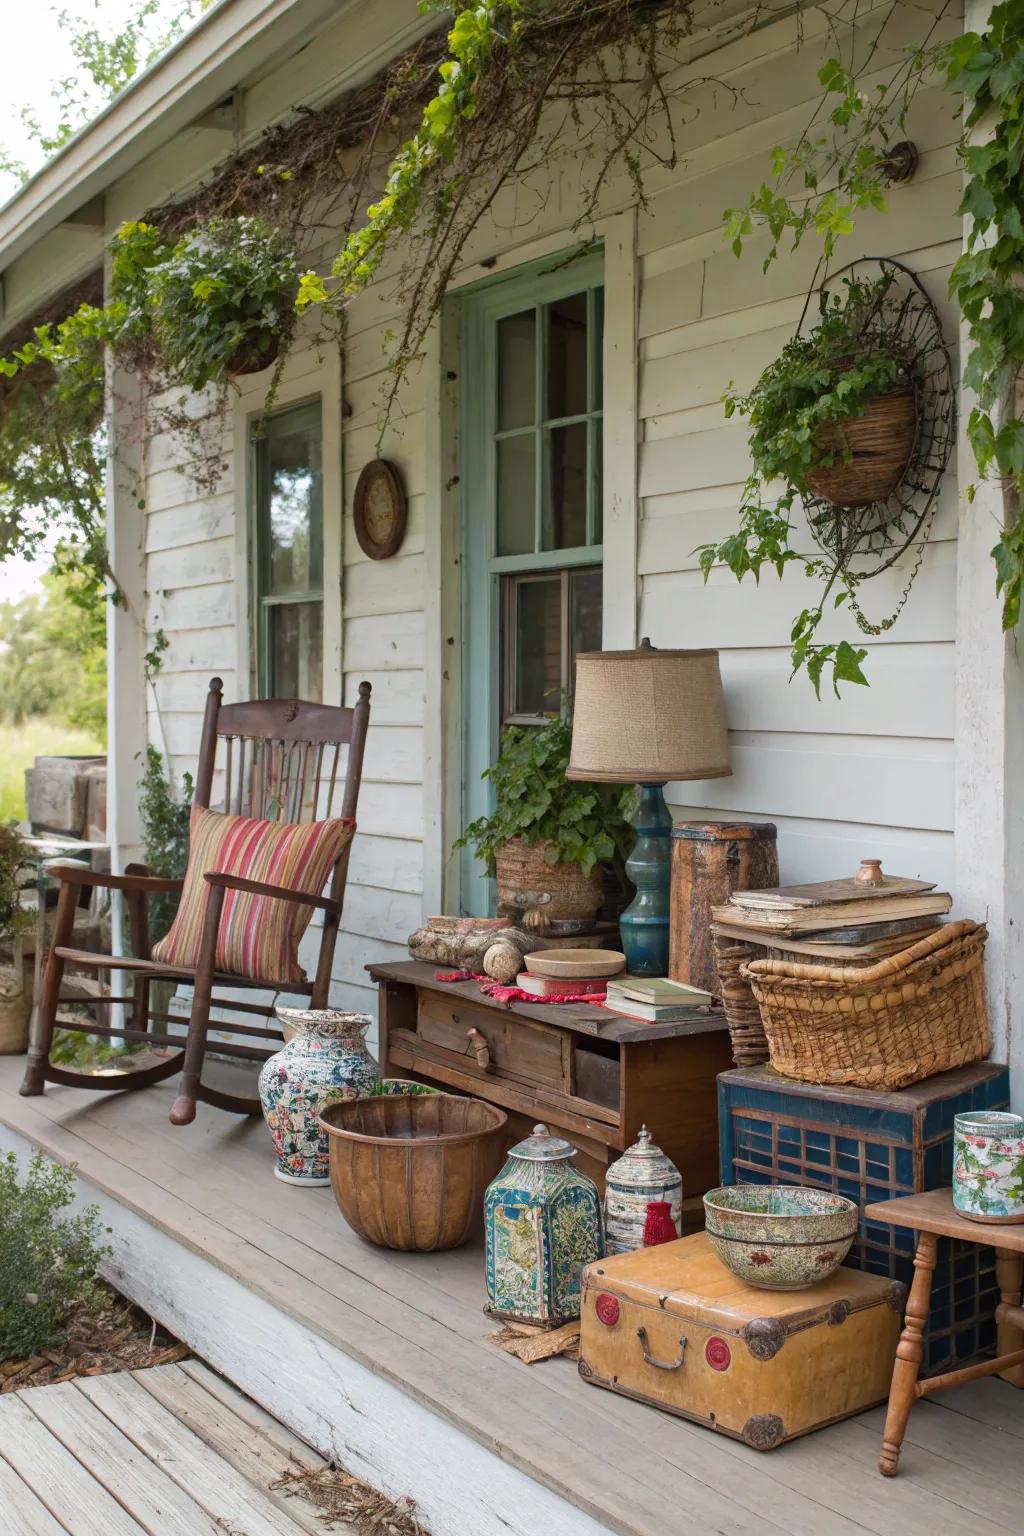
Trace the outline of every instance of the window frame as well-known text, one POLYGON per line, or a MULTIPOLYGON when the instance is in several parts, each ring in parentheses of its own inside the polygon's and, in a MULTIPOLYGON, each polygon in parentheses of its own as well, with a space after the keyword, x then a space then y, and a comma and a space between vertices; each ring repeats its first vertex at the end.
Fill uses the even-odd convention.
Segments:
POLYGON ((260 699, 277 696, 271 691, 270 610, 275 607, 319 603, 321 612, 321 697, 326 691, 325 665, 326 653, 326 602, 325 431, 325 415, 323 397, 319 393, 283 403, 265 418, 249 421, 250 541, 250 565, 251 611, 254 639, 252 672, 255 695, 260 699), (266 478, 265 425, 286 416, 311 415, 315 412, 320 442, 320 526, 319 531, 321 578, 319 588, 281 594, 267 593, 270 546, 267 525, 268 504, 265 500, 266 478))
MULTIPOLYGON (((604 345, 588 341, 588 412, 548 422, 544 417, 540 385, 547 354, 543 346, 536 347, 537 401, 534 425, 499 433, 497 426, 498 321, 533 307, 545 316, 545 306, 585 290, 588 295, 588 323, 593 325, 597 290, 605 288, 604 250, 600 247, 577 256, 564 252, 460 291, 460 401, 462 548, 462 658, 463 728, 461 762, 461 829, 491 808, 489 785, 479 777, 497 753, 505 701, 502 628, 503 578, 588 567, 604 571, 603 543, 509 555, 497 555, 497 439, 529 431, 544 435, 557 426, 585 419, 588 423, 587 535, 594 533, 598 475, 603 485, 605 390, 604 345), (595 421, 601 421, 601 451, 594 453, 595 421), (601 385, 599 406, 593 409, 598 381, 601 385)), ((462 907, 477 911, 482 904, 479 882, 481 870, 470 849, 464 849, 460 870, 462 907)), ((539 542, 544 509, 540 494, 535 497, 535 547, 539 542)), ((537 454, 538 491, 546 455, 537 454)), ((538 716, 519 723, 540 724, 538 716)), ((602 337, 608 319, 602 314, 602 337)))

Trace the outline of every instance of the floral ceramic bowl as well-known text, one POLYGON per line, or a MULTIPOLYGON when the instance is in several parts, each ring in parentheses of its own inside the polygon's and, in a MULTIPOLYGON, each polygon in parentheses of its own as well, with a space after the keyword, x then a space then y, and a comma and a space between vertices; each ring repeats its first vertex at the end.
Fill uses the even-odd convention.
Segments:
POLYGON ((703 1196, 708 1240, 719 1259, 742 1280, 756 1287, 783 1291, 803 1289, 823 1281, 845 1260, 856 1234, 859 1216, 858 1206, 846 1198, 813 1188, 746 1185, 713 1189, 703 1196))

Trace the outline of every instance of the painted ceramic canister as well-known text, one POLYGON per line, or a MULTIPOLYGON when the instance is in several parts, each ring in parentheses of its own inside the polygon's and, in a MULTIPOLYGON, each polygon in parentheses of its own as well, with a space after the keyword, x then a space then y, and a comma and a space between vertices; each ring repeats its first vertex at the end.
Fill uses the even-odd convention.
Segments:
POLYGON ((651 1202, 668 1201, 676 1237, 681 1236, 681 1215, 683 1184, 679 1170, 653 1141, 647 1127, 643 1126, 636 1141, 617 1161, 610 1165, 606 1173, 604 1211, 608 1254, 632 1251, 644 1247, 644 1230, 648 1206, 651 1202))
POLYGON ((954 1128, 953 1202, 957 1211, 967 1218, 985 1222, 1024 1223, 1024 1116, 1006 1112, 978 1111, 955 1115, 954 1128))
POLYGON ((327 1010, 305 1010, 279 1006, 275 1011, 282 1025, 294 1030, 288 1043, 264 1063, 259 1076, 259 1090, 264 1116, 273 1138, 277 1156, 275 1175, 286 1182, 302 1184, 328 1184, 328 1139, 319 1127, 318 1114, 327 1103, 369 1093, 380 1080, 377 1065, 365 1046, 365 1034, 372 1021, 369 1014, 327 1010))
POLYGON ((605 1255, 604 1234, 600 1198, 595 1183, 571 1164, 577 1150, 539 1123, 531 1136, 511 1149, 507 1161, 485 1194, 486 1279, 490 1313, 497 1317, 554 1327, 580 1316, 580 1277, 583 1266, 605 1255))

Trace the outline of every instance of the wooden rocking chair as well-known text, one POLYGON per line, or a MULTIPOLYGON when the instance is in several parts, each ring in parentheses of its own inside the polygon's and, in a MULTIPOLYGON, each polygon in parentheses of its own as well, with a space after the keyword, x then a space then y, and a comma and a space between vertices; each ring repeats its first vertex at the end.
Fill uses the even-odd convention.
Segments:
MULTIPOLYGON (((169 1116, 173 1124, 184 1125, 194 1120, 197 1099, 241 1114, 259 1114, 259 1099, 221 1091, 202 1081, 211 1007, 220 1005, 242 1013, 273 1017, 273 1004, 237 1002, 213 996, 216 985, 309 994, 312 1009, 326 1008, 349 863, 350 841, 335 862, 326 898, 227 874, 207 873, 210 890, 197 965, 192 969, 151 960, 146 895, 182 891, 183 881, 153 875, 145 865, 128 865, 124 875, 100 874, 81 867, 51 865, 60 883, 55 924, 21 1094, 41 1095, 47 1082, 97 1090, 137 1090, 182 1072, 180 1091, 169 1116), (312 981, 282 983, 279 978, 215 972, 214 959, 225 892, 230 889, 306 905, 324 913, 316 973, 312 981), (89 1006, 123 1006, 130 1021, 124 1028, 62 1018, 58 1027, 170 1049, 173 1054, 158 1063, 112 1075, 84 1073, 53 1064, 50 1053, 59 1004, 83 999, 60 994, 66 964, 81 968, 132 973, 132 995, 90 997, 89 1006), (98 886, 125 892, 132 956, 101 955, 68 947, 82 886, 98 886), (172 1023, 174 1015, 149 1010, 150 984, 157 980, 191 983, 194 990, 187 1037, 155 1031, 152 1025, 172 1023)), ((224 811, 258 819, 292 823, 342 816, 355 819, 369 715, 370 683, 360 682, 358 703, 350 709, 282 698, 222 705, 222 682, 216 677, 210 681, 200 746, 193 805, 209 809, 220 742, 224 811), (347 747, 340 812, 332 811, 342 748, 347 747)), ((217 1054, 262 1063, 284 1040, 279 1029, 231 1023, 229 1033, 276 1042, 271 1048, 217 1041, 217 1054)))

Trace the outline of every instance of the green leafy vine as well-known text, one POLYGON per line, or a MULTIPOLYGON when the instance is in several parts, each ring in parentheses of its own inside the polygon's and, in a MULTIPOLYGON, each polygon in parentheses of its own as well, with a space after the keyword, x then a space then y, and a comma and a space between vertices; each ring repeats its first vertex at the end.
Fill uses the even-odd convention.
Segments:
MULTIPOLYGON (((796 146, 774 148, 771 175, 741 207, 726 211, 725 232, 737 257, 752 234, 766 230, 771 239, 764 269, 774 261, 786 236, 795 249, 807 234, 821 238, 826 260, 865 209, 885 210, 892 141, 905 128, 913 98, 922 85, 940 81, 965 102, 962 158, 968 178, 958 212, 969 220, 966 250, 954 265, 949 284, 967 324, 967 348, 964 381, 975 397, 966 428, 980 477, 994 479, 1004 495, 1004 525, 992 552, 1004 630, 1019 624, 1024 580, 1024 522, 1019 505, 1024 486, 1024 402, 1021 391, 1024 349, 1024 4, 1006 0, 993 8, 985 32, 970 32, 950 41, 935 40, 945 8, 930 18, 920 45, 902 52, 895 67, 869 92, 862 77, 877 66, 890 11, 860 68, 831 57, 818 74, 824 95, 796 146), (815 133, 813 125, 823 118, 828 131, 815 133)), ((790 549, 788 515, 799 493, 798 475, 788 478, 789 489, 771 507, 745 494, 737 533, 700 552, 705 575, 720 560, 740 578, 769 564, 781 575, 790 560, 802 561, 808 573, 826 578, 820 602, 796 616, 792 632, 794 671, 804 665, 818 690, 824 666, 833 665, 833 681, 866 682, 859 665, 867 653, 843 642, 831 647, 814 646, 813 636, 836 577, 825 565, 790 549)), ((758 432, 758 412, 773 395, 773 369, 769 369, 746 401, 726 400, 727 412, 750 404, 755 487, 763 487, 772 453, 758 432)), ((838 403, 828 380, 823 381, 822 408, 833 411, 838 403)), ((779 451, 783 480, 794 467, 785 441, 779 451)), ((838 604, 851 594, 845 588, 833 599, 838 604)))

